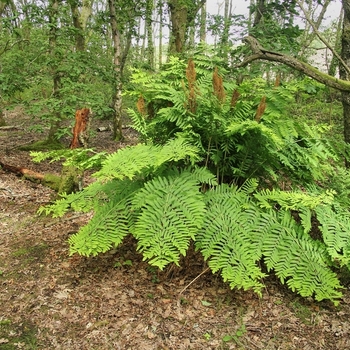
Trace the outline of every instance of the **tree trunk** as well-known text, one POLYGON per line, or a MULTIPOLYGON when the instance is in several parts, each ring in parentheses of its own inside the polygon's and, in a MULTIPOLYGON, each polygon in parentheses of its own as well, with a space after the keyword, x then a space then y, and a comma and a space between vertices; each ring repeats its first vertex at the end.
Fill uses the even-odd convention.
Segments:
POLYGON ((203 5, 202 4, 200 19, 200 41, 201 43, 205 43, 206 41, 206 14, 207 16, 206 7, 206 0, 203 5))
POLYGON ((153 39, 152 22, 153 4, 153 0, 147 0, 146 7, 146 19, 147 39, 147 52, 148 64, 150 68, 150 69, 154 70, 154 46, 153 39))
POLYGON ((124 34, 126 31, 126 40, 125 46, 123 51, 122 46, 121 32, 118 23, 116 13, 116 4, 115 0, 108 0, 109 9, 110 13, 110 23, 112 31, 113 50, 114 82, 113 109, 114 107, 113 135, 114 140, 119 141, 123 139, 122 124, 122 84, 123 70, 125 63, 131 44, 131 31, 129 27, 129 30, 123 28, 124 34))
MULTIPOLYGON (((342 0, 343 8, 344 12, 343 27, 341 42, 341 57, 344 63, 350 68, 350 0, 342 0)), ((342 91, 343 118, 344 130, 344 139, 347 144, 350 144, 350 91, 342 91)), ((339 75, 342 80, 349 80, 349 71, 340 63, 339 70, 339 75)), ((346 159, 346 166, 349 167, 350 166, 350 162, 346 159)))
POLYGON ((85 44, 86 46, 85 40, 86 36, 85 34, 87 22, 92 12, 92 6, 93 0, 82 0, 82 7, 79 11, 79 2, 75 0, 69 0, 69 4, 71 8, 73 23, 76 30, 75 32, 76 46, 77 51, 85 51, 85 44))
MULTIPOLYGON (((338 22, 336 33, 335 46, 335 51, 339 53, 341 50, 341 37, 343 22, 344 13, 343 15, 343 8, 339 17, 338 22)), ((336 73, 337 67, 339 67, 339 61, 336 56, 337 55, 333 55, 328 69, 328 74, 335 77, 336 73)))
POLYGON ((158 3, 159 9, 159 49, 159 54, 158 58, 159 62, 159 69, 161 68, 163 61, 163 50, 162 46, 163 36, 163 1, 161 0, 159 0, 159 5, 158 3))
MULTIPOLYGON (((53 81, 53 90, 52 95, 54 99, 59 99, 60 90, 61 84, 61 80, 60 75, 58 71, 58 60, 56 46, 57 39, 58 21, 58 14, 59 4, 60 0, 49 0, 49 25, 50 29, 49 34, 49 42, 50 52, 51 56, 55 59, 50 67, 52 73, 53 81)), ((56 133, 60 125, 61 119, 61 115, 59 110, 53 110, 52 113, 54 118, 51 122, 48 136, 47 141, 49 143, 57 142, 56 133)))
POLYGON ((257 0, 257 2, 256 7, 255 12, 256 10, 253 25, 253 27, 257 27, 263 20, 263 17, 265 9, 265 0, 257 0))
POLYGON ((168 5, 170 10, 171 32, 169 47, 169 54, 175 54, 183 52, 185 42, 187 26, 188 14, 188 10, 187 6, 184 1, 178 0, 169 0, 168 5))

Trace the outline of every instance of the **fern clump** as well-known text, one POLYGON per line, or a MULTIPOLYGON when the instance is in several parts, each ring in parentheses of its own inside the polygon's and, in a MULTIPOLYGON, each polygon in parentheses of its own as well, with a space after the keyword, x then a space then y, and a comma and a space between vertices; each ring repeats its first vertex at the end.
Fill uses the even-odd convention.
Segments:
POLYGON ((170 263, 179 264, 181 256, 185 256, 192 241, 214 273, 218 273, 233 288, 252 289, 260 295, 263 287, 263 277, 272 272, 284 283, 303 296, 314 296, 316 300, 328 299, 337 304, 341 296, 341 286, 334 271, 339 266, 349 267, 350 251, 350 224, 344 204, 345 198, 339 203, 335 190, 323 190, 321 186, 311 188, 310 184, 327 182, 333 171, 328 158, 335 160, 337 156, 324 138, 325 126, 301 126, 283 114, 291 99, 288 89, 281 87, 269 88, 261 78, 238 85, 234 81, 223 82, 224 70, 213 67, 213 72, 208 72, 212 62, 201 63, 197 71, 193 59, 187 65, 179 59, 172 59, 156 77, 136 70, 133 76, 134 93, 138 96, 137 110, 130 110, 130 115, 144 142, 100 158, 100 169, 93 175, 97 180, 80 192, 66 195, 51 205, 39 210, 57 216, 62 216, 69 210, 93 212, 93 218, 69 239, 71 254, 97 255, 121 244, 125 236, 132 235, 137 239, 137 248, 149 263, 162 269, 170 263), (286 191, 278 186, 285 182, 296 190, 286 191), (318 222, 319 236, 314 236, 311 231, 318 222))

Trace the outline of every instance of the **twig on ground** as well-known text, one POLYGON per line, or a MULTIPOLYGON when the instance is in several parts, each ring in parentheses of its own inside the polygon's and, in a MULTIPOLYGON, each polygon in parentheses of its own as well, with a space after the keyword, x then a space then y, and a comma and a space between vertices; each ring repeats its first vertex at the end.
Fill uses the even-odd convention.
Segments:
POLYGON ((179 296, 181 296, 184 291, 192 284, 200 277, 209 270, 211 269, 208 267, 204 270, 197 276, 188 284, 180 291, 179 296))

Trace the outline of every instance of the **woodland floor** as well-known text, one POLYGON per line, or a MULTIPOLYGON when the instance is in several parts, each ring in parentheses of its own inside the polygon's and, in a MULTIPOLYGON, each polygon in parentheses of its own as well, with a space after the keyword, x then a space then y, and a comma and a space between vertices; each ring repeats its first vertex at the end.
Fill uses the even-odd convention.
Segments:
MULTIPOLYGON (((310 299, 303 299, 283 286, 272 276, 265 280, 265 288, 262 299, 253 293, 229 289, 219 276, 206 272, 185 289, 206 267, 200 256, 193 252, 184 260, 182 268, 169 267, 165 272, 159 272, 145 263, 135 249, 135 243, 130 237, 116 250, 94 258, 69 257, 67 238, 89 219, 89 215, 72 214, 60 219, 38 216, 37 209, 53 200, 56 193, 42 185, 30 182, 0 169, 0 349, 81 349, 85 350, 126 349, 144 350, 151 349, 283 349, 315 350, 320 349, 350 349, 350 293, 348 288, 344 288, 344 297, 337 308, 328 302, 317 303, 310 299)), ((38 164, 32 162, 28 152, 20 151, 16 147, 44 138, 45 134, 39 134, 31 131, 32 120, 19 110, 5 114, 6 124, 18 126, 18 130, 0 131, 0 161, 12 165, 26 167, 42 173, 60 173, 60 164, 45 162, 38 164)), ((113 151, 124 145, 111 142, 111 132, 95 133, 91 145, 98 150, 113 151)), ((125 129, 128 144, 136 141, 136 135, 129 129, 125 129)), ((109 122, 96 121, 94 127, 103 125, 109 122)))

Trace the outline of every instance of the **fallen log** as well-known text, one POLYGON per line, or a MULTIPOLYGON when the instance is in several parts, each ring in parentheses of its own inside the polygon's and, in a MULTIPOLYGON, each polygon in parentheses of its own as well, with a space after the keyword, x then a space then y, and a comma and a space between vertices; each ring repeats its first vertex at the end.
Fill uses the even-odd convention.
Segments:
POLYGON ((13 130, 17 130, 21 128, 18 126, 0 126, 0 130, 8 131, 13 130))
POLYGON ((59 189, 60 184, 61 180, 61 177, 56 175, 50 174, 43 174, 39 173, 27 168, 10 165, 5 163, 0 160, 0 167, 5 171, 13 173, 17 175, 18 176, 22 176, 26 179, 33 182, 38 183, 42 183, 42 184, 51 188, 56 191, 60 190, 59 189))

